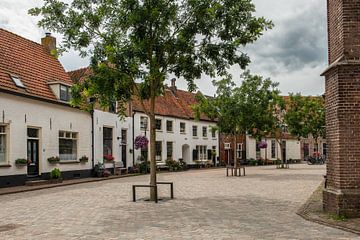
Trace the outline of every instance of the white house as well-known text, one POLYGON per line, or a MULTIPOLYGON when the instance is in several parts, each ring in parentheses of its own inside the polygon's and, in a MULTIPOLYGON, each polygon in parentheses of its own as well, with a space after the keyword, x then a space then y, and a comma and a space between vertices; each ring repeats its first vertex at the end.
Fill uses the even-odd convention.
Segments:
MULTIPOLYGON (((175 79, 173 79, 171 87, 166 87, 164 95, 156 98, 156 155, 157 164, 161 165, 165 164, 166 159, 182 160, 189 165, 194 165, 200 161, 207 161, 212 160, 215 165, 219 155, 219 136, 217 132, 212 130, 215 125, 216 127, 216 122, 212 121, 204 116, 200 117, 199 121, 195 120, 191 106, 196 104, 196 94, 177 89, 175 85, 175 79)), ((139 101, 133 100, 131 108, 133 115, 134 130, 133 137, 140 136, 149 136, 149 120, 142 107, 139 101)), ((146 158, 149 160, 149 153, 145 150, 134 150, 134 163, 139 162, 141 158, 146 158)))
POLYGON ((91 114, 69 106, 71 80, 57 59, 50 54, 56 45, 55 39, 49 34, 42 39, 42 44, 35 43, 0 28, 0 187, 23 184, 30 179, 40 179, 49 178, 50 171, 55 167, 61 169, 63 178, 84 177, 90 176, 92 167, 91 154, 91 114), (24 165, 16 164, 18 159, 25 159, 29 163, 24 165), (59 162, 52 163, 47 160, 52 157, 59 157, 59 162))
POLYGON ((301 142, 295 138, 288 135, 282 139, 283 143, 283 149, 281 149, 280 145, 275 138, 265 138, 261 141, 267 142, 267 148, 260 149, 258 143, 255 138, 250 137, 252 136, 246 135, 246 153, 247 159, 257 159, 261 158, 264 159, 268 159, 274 161, 281 158, 282 153, 285 159, 290 160, 295 160, 297 161, 302 159, 301 154, 301 142))
POLYGON ((100 162, 105 163, 105 167, 110 168, 114 166, 110 163, 104 162, 104 156, 109 155, 113 157, 115 162, 119 162, 121 167, 126 168, 133 166, 132 159, 132 140, 132 121, 130 117, 126 117, 124 120, 120 120, 119 116, 115 113, 102 111, 98 110, 94 110, 94 155, 95 163, 100 162))

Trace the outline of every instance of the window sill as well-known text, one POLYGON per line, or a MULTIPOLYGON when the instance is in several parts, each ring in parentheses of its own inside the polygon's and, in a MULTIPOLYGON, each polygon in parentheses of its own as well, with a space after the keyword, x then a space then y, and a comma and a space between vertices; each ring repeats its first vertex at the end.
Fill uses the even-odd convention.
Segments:
POLYGON ((208 137, 203 137, 204 140, 208 140, 208 137))
POLYGON ((69 164, 80 163, 80 161, 74 160, 70 160, 68 161, 60 161, 59 164, 69 164))
POLYGON ((199 137, 193 136, 193 139, 199 139, 199 137))
POLYGON ((163 130, 156 130, 156 132, 163 132, 163 130))
POLYGON ((174 133, 174 131, 167 131, 167 133, 174 133))
POLYGON ((179 133, 185 135, 187 133, 185 132, 181 132, 179 133))
POLYGON ((0 164, 0 168, 7 168, 12 167, 10 164, 0 164))

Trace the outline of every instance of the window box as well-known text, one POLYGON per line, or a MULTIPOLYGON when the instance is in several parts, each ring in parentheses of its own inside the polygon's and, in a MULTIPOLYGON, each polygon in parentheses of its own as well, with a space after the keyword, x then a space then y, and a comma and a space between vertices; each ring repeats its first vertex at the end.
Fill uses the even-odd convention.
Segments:
POLYGON ((104 157, 104 161, 109 162, 113 162, 114 161, 114 157, 112 155, 108 154, 109 155, 104 155, 103 159, 104 157))
POLYGON ((46 160, 51 164, 56 164, 60 162, 60 158, 56 156, 55 157, 51 157, 46 160))
POLYGON ((27 166, 28 162, 28 160, 26 159, 17 159, 15 160, 15 164, 18 168, 19 167, 27 166))

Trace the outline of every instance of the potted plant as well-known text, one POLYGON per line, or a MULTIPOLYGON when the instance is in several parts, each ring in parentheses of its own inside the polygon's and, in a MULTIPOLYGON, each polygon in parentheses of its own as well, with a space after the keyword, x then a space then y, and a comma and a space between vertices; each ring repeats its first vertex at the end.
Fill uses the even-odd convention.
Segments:
POLYGON ((56 168, 54 168, 50 173, 50 183, 60 183, 64 180, 61 177, 61 173, 60 169, 56 168))
POLYGON ((114 160, 114 158, 111 154, 107 154, 103 156, 104 160, 108 162, 110 162, 114 160))
POLYGON ((85 156, 83 156, 78 160, 82 163, 84 163, 88 162, 89 158, 88 157, 84 155, 85 156))
POLYGON ((94 175, 97 177, 102 177, 105 170, 104 164, 102 163, 97 163, 94 168, 94 175))
POLYGON ((16 159, 15 161, 15 165, 19 167, 26 166, 28 164, 28 160, 26 159, 16 159))
POLYGON ((54 156, 52 157, 51 157, 47 159, 50 164, 55 164, 59 162, 60 162, 60 158, 58 156, 54 156))

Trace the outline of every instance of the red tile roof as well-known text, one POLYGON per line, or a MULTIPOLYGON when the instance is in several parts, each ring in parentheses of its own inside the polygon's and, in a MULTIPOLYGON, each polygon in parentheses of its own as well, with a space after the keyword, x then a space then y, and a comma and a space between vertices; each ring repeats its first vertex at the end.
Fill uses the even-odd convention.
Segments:
POLYGON ((63 68, 60 62, 46 51, 42 45, 24 38, 15 34, 0 28, 0 89, 23 94, 35 97, 39 97, 44 99, 57 101, 47 82, 61 82, 68 85, 73 83, 70 78, 63 68), (10 74, 18 76, 25 86, 25 89, 17 87, 10 77, 10 74))
MULTIPOLYGON (((173 89, 170 87, 166 87, 165 91, 163 96, 159 96, 156 98, 155 109, 155 113, 158 115, 187 119, 194 119, 194 113, 192 109, 192 106, 197 103, 196 96, 197 94, 177 89, 173 89)), ((69 72, 68 73, 69 75, 74 82, 84 81, 85 77, 92 73, 91 72, 90 68, 84 68, 69 72)), ((145 112, 138 98, 134 98, 131 102, 132 110, 140 112, 145 112)), ((150 109, 150 105, 148 101, 144 101, 145 108, 148 110, 150 109)), ((201 115, 200 120, 210 121, 211 120, 204 115, 201 115)))

